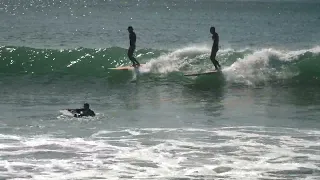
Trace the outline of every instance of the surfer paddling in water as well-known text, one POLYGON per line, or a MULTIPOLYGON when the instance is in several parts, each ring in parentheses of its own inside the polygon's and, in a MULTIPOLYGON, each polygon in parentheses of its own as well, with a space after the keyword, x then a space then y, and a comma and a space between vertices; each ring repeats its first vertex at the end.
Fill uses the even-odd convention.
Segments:
POLYGON ((211 54, 210 58, 212 62, 215 67, 216 70, 220 70, 221 67, 219 63, 216 59, 216 55, 219 49, 219 36, 217 32, 215 32, 215 27, 212 27, 211 26, 210 31, 212 35, 213 44, 211 52, 211 54))
POLYGON ((78 117, 89 116, 95 116, 95 115, 94 111, 91 110, 88 103, 85 103, 83 107, 84 108, 78 109, 67 109, 69 112, 74 113, 74 117, 78 117))
POLYGON ((128 29, 129 34, 130 46, 128 50, 128 54, 127 54, 129 59, 131 60, 133 64, 132 66, 137 67, 135 66, 140 66, 140 64, 133 56, 133 54, 135 50, 136 39, 136 35, 134 31, 133 32, 133 27, 131 26, 129 26, 128 29))

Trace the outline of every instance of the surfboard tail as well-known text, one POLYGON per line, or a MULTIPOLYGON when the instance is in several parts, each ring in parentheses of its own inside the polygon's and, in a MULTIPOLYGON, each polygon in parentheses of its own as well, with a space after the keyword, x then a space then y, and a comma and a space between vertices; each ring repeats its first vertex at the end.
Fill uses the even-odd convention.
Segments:
POLYGON ((113 68, 109 68, 107 69, 118 70, 131 70, 136 69, 140 67, 146 65, 144 64, 140 64, 140 66, 122 66, 113 68))
POLYGON ((207 75, 219 73, 221 71, 219 71, 213 70, 215 71, 210 71, 199 73, 184 74, 184 76, 194 76, 207 75))

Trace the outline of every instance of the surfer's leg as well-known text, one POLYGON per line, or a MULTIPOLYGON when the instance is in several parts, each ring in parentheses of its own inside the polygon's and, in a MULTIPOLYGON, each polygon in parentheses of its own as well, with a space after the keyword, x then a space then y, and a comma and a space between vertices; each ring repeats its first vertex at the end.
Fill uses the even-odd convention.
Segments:
POLYGON ((132 61, 133 65, 134 67, 136 63, 134 58, 133 57, 133 53, 134 49, 131 47, 129 47, 128 52, 127 54, 129 59, 132 61))
POLYGON ((215 67, 216 70, 219 70, 221 66, 220 65, 218 61, 216 60, 216 56, 218 49, 213 49, 211 55, 210 59, 211 59, 212 62, 215 67))
POLYGON ((215 70, 218 70, 219 68, 217 65, 215 58, 214 60, 213 58, 212 62, 215 67, 215 70))
POLYGON ((219 68, 220 70, 221 67, 219 63, 216 59, 216 55, 219 49, 216 49, 215 56, 215 58, 214 58, 216 61, 217 65, 219 68))
POLYGON ((133 53, 135 49, 132 47, 130 47, 128 51, 128 56, 131 61, 132 61, 134 67, 135 66, 137 65, 140 66, 140 63, 133 57, 133 53))
POLYGON ((216 64, 219 68, 220 70, 221 67, 219 63, 216 59, 214 59, 216 64))
POLYGON ((132 53, 131 57, 133 60, 134 62, 135 60, 136 65, 139 66, 140 66, 140 63, 136 60, 137 59, 133 57, 133 53, 135 49, 134 47, 132 53))
POLYGON ((140 66, 140 64, 132 55, 131 59, 132 58, 134 62, 135 60, 135 64, 138 66, 140 66))
POLYGON ((216 71, 217 70, 219 69, 217 61, 212 55, 211 58, 210 56, 211 61, 215 67, 216 71))

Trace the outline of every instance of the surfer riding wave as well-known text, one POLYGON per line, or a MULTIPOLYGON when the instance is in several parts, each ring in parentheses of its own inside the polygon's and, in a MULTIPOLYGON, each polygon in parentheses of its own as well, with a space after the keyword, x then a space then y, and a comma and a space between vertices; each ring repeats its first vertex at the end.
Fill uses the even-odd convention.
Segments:
POLYGON ((135 52, 136 44, 136 35, 134 31, 133 32, 133 27, 131 26, 128 27, 129 36, 130 46, 128 50, 128 54, 127 52, 128 58, 132 61, 133 65, 131 66, 140 66, 140 64, 133 56, 134 50, 135 52))

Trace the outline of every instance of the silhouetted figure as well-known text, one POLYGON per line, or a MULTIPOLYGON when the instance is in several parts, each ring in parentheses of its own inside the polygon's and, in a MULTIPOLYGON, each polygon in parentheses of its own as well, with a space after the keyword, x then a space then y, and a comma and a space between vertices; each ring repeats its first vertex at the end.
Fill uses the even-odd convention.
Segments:
POLYGON ((87 103, 85 103, 83 107, 84 108, 78 109, 66 109, 72 113, 74 113, 74 117, 78 117, 89 116, 95 116, 94 110, 93 112, 89 107, 89 104, 87 103))
POLYGON ((211 54, 210 58, 215 67, 216 70, 220 70, 221 67, 219 63, 216 59, 216 55, 219 49, 219 37, 218 33, 215 32, 215 27, 212 27, 211 26, 210 31, 212 35, 213 44, 211 52, 211 54))
POLYGON ((135 50, 136 44, 135 46, 136 42, 136 35, 133 31, 133 30, 132 26, 129 26, 128 29, 129 34, 130 46, 128 50, 128 58, 132 61, 133 65, 131 66, 140 66, 140 64, 133 56, 133 54, 135 50))

